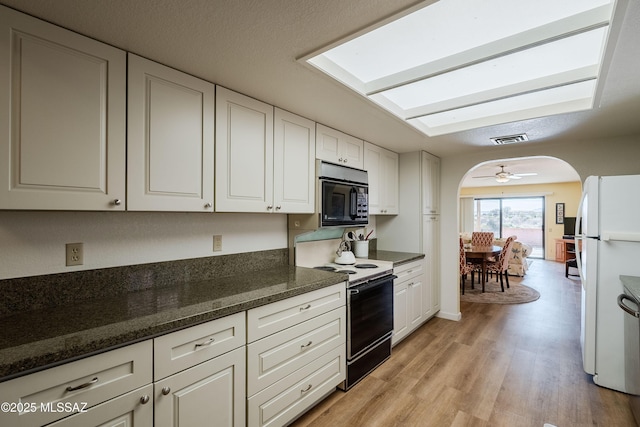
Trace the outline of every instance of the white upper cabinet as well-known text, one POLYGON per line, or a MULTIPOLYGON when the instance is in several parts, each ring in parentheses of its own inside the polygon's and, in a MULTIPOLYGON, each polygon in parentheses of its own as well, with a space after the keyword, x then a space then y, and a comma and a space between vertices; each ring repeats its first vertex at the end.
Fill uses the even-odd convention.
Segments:
POLYGON ((215 210, 221 212, 273 212, 273 106, 219 86, 216 93, 216 146, 215 210))
POLYGON ((315 128, 314 122, 221 87, 217 87, 216 100, 216 211, 223 212, 309 213, 313 213, 315 209, 315 128))
POLYGON ((423 214, 427 215, 440 213, 440 159, 426 152, 422 152, 422 168, 423 210, 423 214))
POLYGON ((398 154, 365 141, 364 144, 364 169, 368 171, 369 189, 369 213, 373 215, 385 215, 398 214, 398 154))
POLYGON ((213 212, 215 85, 179 71, 129 53, 128 74, 128 124, 127 209, 147 211, 193 211, 200 212, 213 212))
POLYGON ((0 6, 0 130, 0 209, 86 210, 125 210, 125 166, 126 52, 4 7, 0 6))
POLYGON ((363 169, 364 165, 364 141, 349 135, 317 123, 316 128, 316 157, 319 159, 359 169, 363 169))
POLYGON ((274 176, 273 204, 275 212, 296 213, 313 213, 315 209, 315 153, 316 147, 315 122, 280 109, 275 108, 273 164, 274 176))

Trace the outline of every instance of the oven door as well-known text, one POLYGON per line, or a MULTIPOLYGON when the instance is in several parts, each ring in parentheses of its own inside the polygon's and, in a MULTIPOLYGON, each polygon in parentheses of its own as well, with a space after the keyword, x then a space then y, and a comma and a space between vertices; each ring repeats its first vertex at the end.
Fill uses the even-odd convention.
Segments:
POLYGON ((368 186, 360 184, 348 183, 326 179, 321 179, 320 183, 321 199, 321 210, 320 214, 321 226, 362 225, 368 225, 368 186))
POLYGON ((350 360, 358 357, 386 337, 390 336, 393 330, 393 274, 352 287, 347 290, 348 295, 347 352, 347 359, 350 360))

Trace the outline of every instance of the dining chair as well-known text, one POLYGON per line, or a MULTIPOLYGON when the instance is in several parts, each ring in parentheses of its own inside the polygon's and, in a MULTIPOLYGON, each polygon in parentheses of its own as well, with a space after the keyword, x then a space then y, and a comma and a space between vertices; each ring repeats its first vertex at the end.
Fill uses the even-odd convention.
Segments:
POLYGON ((510 287, 509 283, 507 269, 508 271, 508 265, 509 255, 512 249, 513 243, 517 238, 517 236, 511 236, 507 238, 497 260, 494 262, 490 262, 486 264, 486 270, 487 274, 492 273, 496 273, 496 282, 499 278, 502 291, 504 293, 504 286, 503 275, 505 278, 508 289, 510 287))
POLYGON ((471 273, 471 284, 473 290, 474 288, 474 278, 473 274, 474 270, 474 265, 467 263, 466 259, 466 255, 464 249, 464 243, 462 238, 460 238, 460 253, 459 258, 460 264, 461 288, 461 292, 464 296, 465 288, 465 282, 467 274, 471 273))
MULTIPOLYGON (((478 231, 480 232, 472 231, 471 242, 472 246, 492 246, 494 239, 494 232, 486 232, 478 231)), ((482 270, 481 269, 481 262, 473 262, 474 270, 480 275, 482 270)))
POLYGON ((473 246, 492 246, 494 239, 494 232, 472 232, 472 237, 471 242, 473 246))

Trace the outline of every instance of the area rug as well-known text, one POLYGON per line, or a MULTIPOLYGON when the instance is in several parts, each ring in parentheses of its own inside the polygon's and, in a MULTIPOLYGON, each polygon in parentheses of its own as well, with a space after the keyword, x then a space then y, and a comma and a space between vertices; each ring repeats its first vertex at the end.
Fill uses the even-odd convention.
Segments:
POLYGON ((465 294, 460 296, 460 301, 478 303, 509 304, 518 304, 532 302, 540 298, 540 293, 536 290, 520 283, 522 278, 509 276, 510 288, 507 288, 505 282, 505 292, 501 291, 500 283, 495 281, 495 276, 487 281, 485 285, 485 291, 483 294, 481 284, 475 284, 475 289, 471 289, 470 279, 466 279, 465 294))

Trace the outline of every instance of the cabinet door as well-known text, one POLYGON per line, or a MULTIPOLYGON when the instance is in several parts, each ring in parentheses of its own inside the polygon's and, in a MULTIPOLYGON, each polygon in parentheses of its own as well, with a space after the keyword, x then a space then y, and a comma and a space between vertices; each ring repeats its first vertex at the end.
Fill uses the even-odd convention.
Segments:
POLYGON ((369 185, 368 192, 369 214, 374 215, 382 214, 383 184, 382 182, 383 176, 382 166, 383 168, 382 152, 381 148, 365 141, 364 146, 364 168, 368 173, 368 183, 369 185))
POLYGON ((310 120, 276 108, 275 113, 273 166, 274 176, 274 187, 273 192, 275 212, 290 213, 313 213, 315 209, 315 183, 316 179, 315 168, 315 123, 310 120))
POLYGON ((431 298, 430 297, 425 302, 425 293, 428 293, 421 280, 413 279, 408 285, 409 313, 409 327, 411 331, 416 328, 424 321, 424 315, 430 311, 430 308, 425 307, 425 303, 430 303, 431 298))
POLYGON ((127 210, 186 211, 213 211, 214 149, 214 131, 215 85, 129 53, 128 72, 128 125, 127 210))
POLYGON ((1 6, 0 8, 0 96, 0 209, 92 210, 125 210, 125 165, 126 57, 123 51, 1 6))
POLYGON ((409 302, 408 293, 408 284, 405 280, 398 284, 394 284, 394 332, 392 338, 392 344, 394 345, 407 335, 409 331, 408 306, 409 302))
POLYGON ((85 412, 76 414, 49 425, 51 427, 87 427, 91 426, 102 427, 153 427, 153 384, 148 385, 113 399, 91 408, 85 412))
POLYGON ((425 299, 425 318, 431 317, 439 311, 440 307, 440 279, 439 266, 440 262, 439 253, 440 234, 439 229, 440 223, 438 214, 429 216, 424 216, 423 223, 423 251, 425 255, 424 295, 425 299), (427 302, 426 298, 430 299, 427 302))
POLYGON ((398 155, 395 153, 367 142, 364 142, 364 169, 368 171, 369 189, 369 213, 374 215, 389 214, 398 214, 398 155))
POLYGON ((423 191, 423 214, 427 215, 438 214, 440 209, 439 205, 440 169, 440 159, 426 152, 422 152, 422 169, 423 191))
POLYGON ((273 107, 269 105, 219 86, 216 89, 216 146, 215 210, 222 212, 273 212, 273 107))
POLYGON ((347 166, 360 169, 364 168, 364 141, 323 125, 317 123, 316 128, 316 157, 322 160, 347 166))
POLYGON ((396 215, 399 213, 398 200, 398 194, 399 190, 398 181, 399 172, 398 165, 399 161, 397 153, 388 150, 384 150, 381 160, 382 162, 383 176, 382 185, 384 197, 383 214, 391 215, 392 214, 396 215))
POLYGON ((191 427, 209 425, 236 427, 245 426, 246 396, 245 381, 246 375, 245 346, 154 383, 155 421, 155 426, 191 427))
POLYGON ((344 135, 342 146, 341 157, 344 159, 343 162, 344 165, 354 168, 363 169, 364 165, 364 141, 349 135, 344 135))

